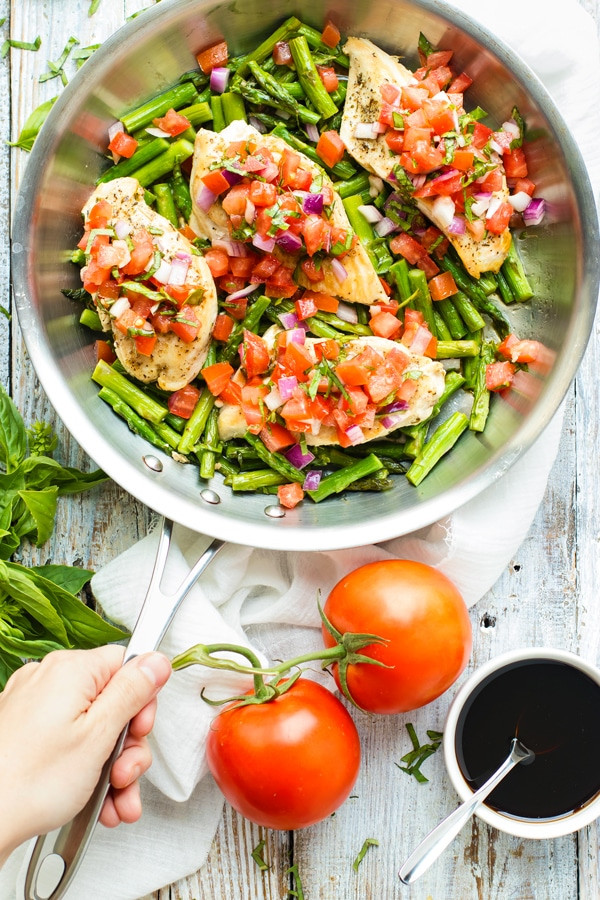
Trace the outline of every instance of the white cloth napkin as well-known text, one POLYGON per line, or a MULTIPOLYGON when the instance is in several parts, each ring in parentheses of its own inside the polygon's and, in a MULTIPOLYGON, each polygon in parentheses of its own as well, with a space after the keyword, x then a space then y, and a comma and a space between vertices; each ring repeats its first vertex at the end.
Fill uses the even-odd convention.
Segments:
MULTIPOLYGON (((379 545, 325 553, 280 553, 232 545, 224 547, 181 607, 161 647, 170 657, 197 642, 249 643, 270 659, 291 657, 319 646, 317 591, 325 596, 342 575, 368 561, 394 556, 421 560, 439 568, 455 582, 471 606, 494 584, 524 538, 541 500, 558 447, 562 422, 561 410, 532 449, 498 482, 453 514, 422 531, 379 545)), ((214 712, 199 699, 200 686, 206 684, 208 696, 227 696, 241 690, 239 676, 193 668, 175 673, 159 697, 159 710, 152 738, 154 763, 143 785, 144 814, 140 822, 111 831, 98 827, 73 887, 66 893, 69 900, 134 900, 197 870, 204 863, 222 812, 222 798, 206 769, 204 742, 214 712)), ((598 124, 593 112, 600 94, 600 71, 594 23, 575 0, 561 0, 559 28, 546 0, 506 0, 501 4, 482 4, 480 0, 457 0, 454 5, 484 23, 527 61, 550 90, 585 156, 594 184, 599 184, 600 156, 597 139, 598 124)), ((95 576, 92 583, 96 598, 111 618, 130 627, 134 624, 149 576, 158 538, 156 532, 132 547, 95 576)), ((166 574, 171 586, 178 584, 210 539, 176 527, 166 574)), ((14 853, 0 876, 0 896, 6 900, 22 896, 25 847, 14 853)))

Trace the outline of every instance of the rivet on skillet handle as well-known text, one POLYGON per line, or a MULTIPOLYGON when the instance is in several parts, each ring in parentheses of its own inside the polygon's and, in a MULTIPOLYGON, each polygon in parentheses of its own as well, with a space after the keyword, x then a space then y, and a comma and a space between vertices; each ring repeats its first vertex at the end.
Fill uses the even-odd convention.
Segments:
MULTIPOLYGON (((58 830, 37 838, 29 864, 26 876, 24 894, 25 900, 60 900, 68 888, 84 855, 99 817, 103 802, 108 792, 110 772, 114 762, 121 752, 127 732, 127 726, 121 734, 112 754, 103 767, 100 779, 90 799, 82 811, 69 823, 58 830), (42 884, 48 875, 53 878, 52 888, 42 884)), ((173 523, 163 519, 160 538, 149 588, 125 652, 124 663, 137 655, 157 649, 178 607, 198 578, 225 542, 216 539, 208 546, 175 593, 168 596, 161 591, 161 582, 169 552, 173 523)))

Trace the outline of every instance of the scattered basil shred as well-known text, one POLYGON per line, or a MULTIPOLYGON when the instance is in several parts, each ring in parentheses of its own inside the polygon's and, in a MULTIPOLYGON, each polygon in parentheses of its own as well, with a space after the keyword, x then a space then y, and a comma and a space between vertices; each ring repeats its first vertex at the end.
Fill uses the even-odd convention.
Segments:
POLYGON ((364 842, 361 849, 353 862, 352 867, 356 873, 359 867, 365 856, 370 846, 379 846, 379 841, 374 838, 367 838, 364 842))
POLYGON ((304 896, 303 889, 297 865, 295 864, 285 871, 290 874, 293 880, 293 887, 288 890, 288 896, 292 896, 297 898, 297 900, 304 900, 304 896))
POLYGON ((37 52, 41 45, 41 38, 38 34, 33 42, 22 41, 10 38, 4 41, 0 50, 0 58, 4 59, 7 56, 10 48, 37 52))
POLYGON ((427 736, 431 742, 427 744, 421 744, 412 723, 406 723, 406 727, 414 749, 401 758, 401 762, 406 764, 404 766, 395 763, 401 771, 414 777, 417 782, 421 783, 425 783, 429 780, 420 770, 422 763, 439 749, 443 736, 442 732, 431 730, 427 730, 427 736))
POLYGON ((257 845, 254 849, 251 854, 252 858, 261 871, 266 871, 270 869, 270 865, 267 864, 264 858, 263 853, 266 842, 263 838, 257 845))
POLYGON ((39 105, 30 115, 26 121, 16 141, 8 142, 10 146, 19 147, 27 152, 31 151, 35 140, 41 128, 57 98, 53 97, 39 105))

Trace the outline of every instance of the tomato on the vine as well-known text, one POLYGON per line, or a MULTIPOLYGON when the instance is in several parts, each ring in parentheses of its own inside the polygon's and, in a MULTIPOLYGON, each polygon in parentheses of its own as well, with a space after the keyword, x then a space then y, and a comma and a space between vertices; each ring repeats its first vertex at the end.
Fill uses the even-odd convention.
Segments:
MULTIPOLYGON (((423 563, 408 560, 390 559, 364 565, 344 576, 332 589, 324 607, 325 616, 338 632, 356 632, 373 634, 385 639, 386 643, 366 645, 360 653, 384 663, 386 667, 367 663, 355 663, 347 667, 347 686, 349 694, 362 709, 376 713, 391 714, 409 711, 431 702, 450 687, 466 666, 472 646, 472 632, 466 604, 454 584, 442 573, 423 563)), ((335 637, 323 626, 323 638, 327 648, 335 645, 335 637)), ((340 684, 338 667, 333 665, 336 682, 340 684)))
POLYGON ((301 677, 287 691, 267 702, 227 708, 214 719, 207 741, 207 759, 210 771, 229 803, 249 820, 266 827, 285 830, 303 828, 326 818, 346 800, 357 777, 360 761, 360 743, 354 722, 341 702, 329 691, 316 682, 301 677))

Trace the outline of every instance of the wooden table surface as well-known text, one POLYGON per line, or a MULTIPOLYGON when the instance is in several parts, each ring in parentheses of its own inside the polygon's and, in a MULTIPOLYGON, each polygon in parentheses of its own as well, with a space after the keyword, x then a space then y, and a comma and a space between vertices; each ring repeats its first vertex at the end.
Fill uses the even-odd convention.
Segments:
MULTIPOLYGON (((442 726, 453 691, 419 712, 397 717, 356 716, 365 756, 353 798, 332 818, 307 830, 287 834, 258 829, 226 807, 209 858, 202 870, 151 896, 157 900, 284 900, 291 885, 288 867, 297 864, 306 900, 384 900, 395 897, 443 900, 590 900, 600 896, 598 823, 570 836, 539 842, 521 840, 498 832, 474 818, 439 862, 410 889, 397 880, 397 869, 421 837, 458 803, 446 774, 440 752, 424 764, 430 782, 421 786, 393 765, 410 749, 404 723, 412 720, 419 735, 442 726), (379 846, 370 849, 357 873, 351 865, 365 838, 378 838, 379 846), (261 873, 250 853, 263 837, 270 870, 261 873)), ((597 379, 600 340, 596 329, 568 400, 562 442, 543 503, 527 538, 497 583, 471 611, 475 646, 467 672, 508 648, 531 645, 567 648, 595 662, 600 658, 600 633, 597 605, 599 495, 597 458, 599 414, 597 379)), ((17 186, 28 156, 20 150, 8 151, 5 141, 15 136, 32 108, 61 89, 58 81, 38 82, 48 59, 57 59, 71 34, 84 46, 101 42, 132 14, 152 0, 103 0, 94 16, 88 17, 89 0, 0 0, 1 36, 30 41, 39 33, 43 44, 38 54, 14 49, 0 65, 0 95, 4 112, 0 119, 0 232, 7 236, 17 186)), ((22 548, 23 562, 77 564, 96 570, 147 532, 150 511, 112 483, 100 490, 60 501, 55 535, 42 549, 22 548)), ((23 345, 17 322, 0 315, 0 379, 11 391, 28 424, 40 418, 55 422, 60 441, 56 457, 66 464, 88 467, 89 461, 57 419, 37 381, 23 345)), ((8 238, 0 243, 0 305, 10 308, 8 238)), ((598 0, 581 0, 598 21, 598 0)), ((70 62, 66 69, 71 78, 76 67, 70 62)))

